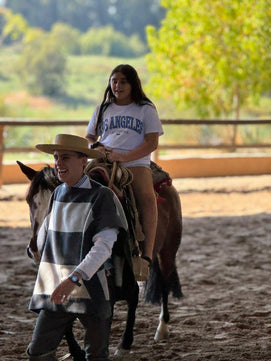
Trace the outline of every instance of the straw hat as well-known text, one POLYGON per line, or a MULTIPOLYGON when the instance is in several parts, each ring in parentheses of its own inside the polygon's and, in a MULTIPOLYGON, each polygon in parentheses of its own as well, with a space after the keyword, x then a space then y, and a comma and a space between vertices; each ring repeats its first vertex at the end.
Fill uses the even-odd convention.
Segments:
POLYGON ((36 147, 39 150, 46 153, 52 154, 57 150, 66 150, 79 152, 85 154, 89 158, 99 158, 103 157, 103 154, 97 150, 88 148, 88 143, 87 139, 75 135, 63 134, 58 134, 55 139, 55 143, 53 144, 37 144, 36 147))

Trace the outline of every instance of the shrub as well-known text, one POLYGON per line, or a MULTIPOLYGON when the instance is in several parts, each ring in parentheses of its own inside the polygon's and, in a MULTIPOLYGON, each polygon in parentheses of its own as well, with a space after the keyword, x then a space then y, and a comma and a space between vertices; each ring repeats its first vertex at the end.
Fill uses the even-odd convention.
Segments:
POLYGON ((128 37, 123 34, 119 32, 114 30, 113 26, 108 26, 100 28, 91 28, 85 33, 81 37, 81 51, 83 54, 94 55, 112 56, 123 57, 128 57, 141 56, 146 52, 146 48, 137 35, 135 35, 128 37))

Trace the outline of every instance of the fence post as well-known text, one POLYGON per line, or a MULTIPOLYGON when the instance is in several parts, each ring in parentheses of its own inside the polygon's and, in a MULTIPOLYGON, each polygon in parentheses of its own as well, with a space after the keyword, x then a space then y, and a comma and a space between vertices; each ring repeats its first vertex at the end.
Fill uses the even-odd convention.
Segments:
POLYGON ((236 147, 237 131, 237 124, 234 124, 233 127, 233 132, 231 141, 232 147, 231 151, 234 152, 236 151, 236 147))
POLYGON ((0 125, 0 188, 2 187, 3 181, 3 160, 4 144, 4 126, 0 125))

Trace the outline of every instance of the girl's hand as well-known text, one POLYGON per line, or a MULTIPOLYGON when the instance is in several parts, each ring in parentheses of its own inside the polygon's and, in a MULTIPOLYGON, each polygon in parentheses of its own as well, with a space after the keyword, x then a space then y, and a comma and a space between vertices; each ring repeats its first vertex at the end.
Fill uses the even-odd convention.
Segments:
POLYGON ((119 153, 112 151, 111 152, 107 152, 107 157, 109 161, 114 162, 114 161, 125 162, 125 154, 119 153))
POLYGON ((89 143, 89 148, 94 149, 99 151, 103 156, 100 157, 102 158, 106 157, 106 151, 107 153, 106 149, 101 143, 97 142, 98 143, 94 143, 94 146, 90 144, 89 143))
POLYGON ((94 149, 99 151, 99 152, 103 154, 104 157, 106 157, 106 153, 107 151, 105 147, 102 143, 98 142, 94 142, 96 143, 89 143, 88 146, 90 149, 94 149))
POLYGON ((105 158, 106 156, 106 152, 107 154, 106 148, 103 146, 99 146, 94 149, 97 150, 102 153, 105 158))

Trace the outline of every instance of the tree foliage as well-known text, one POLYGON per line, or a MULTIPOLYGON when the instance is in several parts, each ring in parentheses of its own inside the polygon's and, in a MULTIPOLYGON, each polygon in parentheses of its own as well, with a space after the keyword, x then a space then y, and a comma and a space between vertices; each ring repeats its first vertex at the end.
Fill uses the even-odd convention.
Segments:
POLYGON ((104 27, 110 25, 118 31, 128 36, 135 34, 139 36, 141 40, 145 41, 145 29, 146 25, 150 24, 158 27, 165 11, 160 7, 159 0, 66 0, 29 0, 25 1, 19 0, 7 0, 6 5, 15 13, 21 13, 27 20, 32 27, 40 27, 45 30, 49 31, 54 23, 59 22, 63 22, 85 33, 91 27, 104 27))
POLYGON ((70 54, 80 54, 81 51, 80 46, 80 40, 81 32, 77 29, 74 28, 67 24, 63 23, 55 23, 52 28, 50 33, 51 37, 53 37, 58 44, 59 48, 61 48, 65 53, 70 54))
POLYGON ((40 38, 44 33, 44 31, 40 28, 35 28, 29 27, 26 32, 24 36, 22 41, 23 45, 24 46, 31 43, 32 42, 36 40, 34 39, 40 38))
MULTIPOLYGON (((58 22, 53 24, 51 31, 46 31, 41 28, 29 26, 25 19, 20 15, 14 14, 8 9, 4 9, 3 13, 5 17, 2 33, 2 40, 8 39, 8 44, 17 43, 25 45, 30 43, 45 33, 51 36, 64 53, 77 55, 82 54, 91 54, 108 56, 131 57, 141 56, 146 53, 147 49, 146 43, 141 40, 137 34, 128 36, 116 30, 110 25, 96 28, 94 27, 89 28, 87 32, 82 33, 77 29, 72 27, 68 24, 58 22)), ((1 25, 1 15, 0 17, 0 27, 1 25)))
POLYGON ((137 35, 132 36, 128 37, 123 34, 119 32, 114 30, 112 26, 105 26, 107 27, 97 28, 99 29, 91 28, 81 36, 81 46, 82 54, 101 55, 108 56, 112 56, 131 57, 140 56, 146 53, 146 47, 138 37, 137 35))
POLYGON ((28 24, 24 17, 22 15, 18 14, 13 14, 13 12, 9 10, 0 8, 0 12, 1 20, 1 41, 4 42, 8 43, 17 40, 22 40, 28 28, 28 24))
POLYGON ((62 92, 65 84, 66 57, 59 47, 58 43, 54 39, 53 37, 47 34, 43 34, 27 44, 24 48, 17 66, 17 71, 21 78, 25 86, 29 89, 31 93, 38 94, 42 94, 52 96, 62 92))
POLYGON ((147 27, 148 42, 151 52, 147 57, 148 68, 153 74, 151 82, 154 86, 157 97, 172 96, 174 100, 179 106, 193 107, 200 116, 221 115, 227 115, 234 114, 238 119, 240 107, 251 97, 255 99, 262 93, 270 91, 271 83, 271 69, 270 65, 271 43, 271 0, 215 0, 211 1, 201 0, 162 0, 161 3, 168 11, 160 29, 156 31, 154 27, 147 27))

